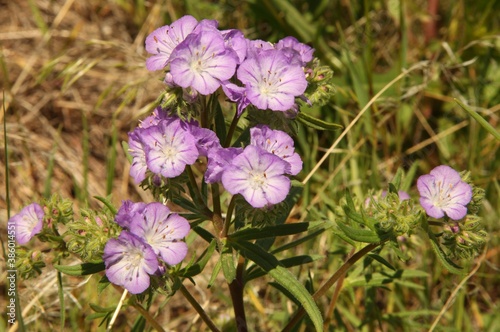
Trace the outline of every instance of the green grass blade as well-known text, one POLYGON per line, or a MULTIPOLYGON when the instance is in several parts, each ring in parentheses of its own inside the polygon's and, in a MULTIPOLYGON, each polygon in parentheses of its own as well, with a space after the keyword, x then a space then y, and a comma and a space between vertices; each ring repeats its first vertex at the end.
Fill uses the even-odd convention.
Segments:
POLYGON ((500 141, 500 132, 498 131, 494 128, 482 117, 476 112, 461 102, 457 99, 454 99, 456 103, 460 106, 472 117, 486 130, 491 134, 498 140, 500 141))

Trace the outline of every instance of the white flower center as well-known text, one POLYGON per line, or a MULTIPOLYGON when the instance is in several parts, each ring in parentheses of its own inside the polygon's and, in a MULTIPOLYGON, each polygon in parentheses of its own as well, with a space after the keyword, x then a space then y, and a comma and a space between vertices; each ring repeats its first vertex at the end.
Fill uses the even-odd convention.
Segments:
POLYGON ((266 185, 265 184, 267 180, 267 176, 265 172, 260 172, 250 171, 249 174, 249 180, 251 188, 255 190, 261 188, 266 185))
POLYGON ((127 269, 134 268, 134 269, 141 265, 144 258, 142 251, 138 250, 134 250, 134 251, 129 253, 127 261, 129 261, 130 265, 128 265, 127 269))
POLYGON ((433 204, 437 207, 445 207, 449 205, 451 203, 452 197, 451 193, 454 187, 453 183, 448 185, 449 186, 445 186, 441 181, 437 181, 435 185, 435 189, 433 199, 433 204))

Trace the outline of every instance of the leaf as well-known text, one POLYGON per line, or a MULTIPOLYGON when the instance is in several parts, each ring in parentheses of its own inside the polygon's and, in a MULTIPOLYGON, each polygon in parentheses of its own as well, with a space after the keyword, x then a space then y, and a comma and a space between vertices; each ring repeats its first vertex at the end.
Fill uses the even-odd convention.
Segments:
POLYGON ((208 283, 208 284, 207 288, 211 288, 215 282, 218 275, 221 269, 221 260, 218 260, 215 265, 213 269, 211 277, 208 283))
POLYGON ((417 270, 397 270, 391 274, 385 273, 373 273, 368 277, 364 275, 353 278, 348 277, 344 281, 344 288, 374 286, 378 287, 393 282, 400 281, 404 279, 413 278, 425 278, 429 276, 428 272, 417 270))
POLYGON ((233 251, 231 247, 226 245, 223 250, 221 256, 221 265, 223 272, 225 278, 228 284, 232 282, 236 277, 236 273, 235 260, 233 255, 233 251))
POLYGON ((315 221, 317 222, 312 222, 292 223, 279 225, 269 226, 261 228, 249 228, 243 229, 229 235, 230 238, 234 240, 252 240, 273 237, 281 236, 292 235, 307 231, 315 230, 321 227, 327 223, 323 221, 315 221))
POLYGON ((195 276, 201 273, 212 256, 213 252, 215 251, 216 245, 216 241, 212 240, 209 245, 194 264, 184 268, 179 271, 179 275, 183 277, 188 278, 195 276))
POLYGON ((106 198, 98 196, 94 196, 94 198, 102 202, 110 211, 114 216, 117 212, 117 209, 116 209, 108 198, 106 198))
POLYGON ((346 225, 342 222, 337 222, 337 225, 344 234, 351 239, 358 242, 371 243, 377 243, 382 242, 388 238, 389 234, 381 237, 376 233, 370 230, 366 229, 356 229, 346 225))
MULTIPOLYGON (((305 264, 311 263, 318 260, 325 258, 323 255, 300 255, 293 257, 284 259, 279 261, 280 265, 286 268, 288 268, 305 264)), ((265 275, 267 273, 263 269, 259 268, 253 270, 245 276, 245 283, 249 281, 265 275)), ((249 269, 247 272, 251 270, 249 269)))
POLYGON ((311 116, 306 114, 302 112, 299 112, 297 116, 297 120, 305 125, 316 130, 326 130, 330 131, 343 129, 343 126, 338 124, 327 122, 311 116))
POLYGON ((389 263, 389 262, 379 255, 378 255, 374 253, 369 253, 368 256, 373 259, 379 262, 384 265, 390 269, 394 271, 396 271, 396 268, 389 263))
POLYGON ((498 131, 487 121, 476 112, 461 102, 457 99, 454 99, 456 103, 460 106, 472 117, 487 131, 492 135, 498 140, 500 141, 500 132, 498 131))
POLYGON ((231 242, 232 246, 244 257, 254 262, 275 279, 277 283, 286 288, 300 303, 309 316, 317 331, 323 331, 323 322, 321 314, 314 300, 311 295, 303 285, 297 280, 293 274, 280 264, 276 257, 254 244, 244 241, 240 241, 238 242, 231 242))
POLYGON ((100 262, 98 263, 85 263, 78 265, 69 266, 61 265, 53 265, 57 270, 65 274, 73 276, 79 276, 88 275, 100 272, 104 270, 105 266, 104 262, 100 262))
POLYGON ((439 260, 446 269, 450 272, 454 274, 464 274, 465 272, 462 267, 461 267, 453 262, 446 254, 440 246, 438 242, 436 237, 429 230, 428 234, 431 241, 431 245, 439 260))

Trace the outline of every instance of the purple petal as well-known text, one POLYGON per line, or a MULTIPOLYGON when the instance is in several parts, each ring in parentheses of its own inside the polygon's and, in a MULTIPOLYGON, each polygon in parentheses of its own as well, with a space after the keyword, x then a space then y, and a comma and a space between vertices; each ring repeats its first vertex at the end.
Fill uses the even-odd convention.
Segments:
POLYGON ((117 239, 110 239, 105 246, 103 258, 106 268, 106 275, 110 282, 123 287, 133 294, 138 294, 143 292, 150 286, 150 275, 154 273, 158 268, 158 263, 157 258, 152 248, 138 237, 126 231, 122 231, 120 235, 117 239))
POLYGON ((191 87, 201 94, 206 95, 213 93, 220 87, 221 81, 228 80, 234 75, 236 66, 238 61, 236 53, 231 49, 226 47, 224 40, 219 32, 207 31, 203 31, 197 34, 191 34, 176 48, 172 54, 171 71, 174 82, 184 88, 191 87))
POLYGON ((193 16, 186 15, 173 23, 159 28, 154 31, 146 38, 145 45, 146 51, 154 56, 147 59, 146 64, 147 69, 153 71, 163 69, 168 63, 172 52, 179 43, 180 43, 193 31, 197 24, 197 20, 193 16))
POLYGON ((284 174, 287 164, 282 159, 255 146, 248 145, 241 154, 235 157, 232 162, 222 174, 222 182, 226 190, 232 194, 241 194, 249 204, 256 208, 277 204, 285 199, 288 194, 291 185, 290 181, 284 174))
POLYGON ((175 264, 181 261, 185 256, 188 248, 184 245, 177 245, 176 243, 187 235, 190 229, 189 221, 175 213, 171 213, 169 208, 160 203, 151 203, 146 206, 141 219, 135 219, 131 224, 130 231, 141 238, 152 247, 153 251, 163 259, 168 264, 172 265, 174 255, 178 260, 175 264), (183 251, 176 253, 174 252, 176 247, 184 248, 183 251))
POLYGON ((38 203, 33 203, 23 208, 20 212, 9 219, 8 223, 14 223, 15 227, 15 234, 17 242, 22 245, 28 242, 37 234, 41 232, 43 225, 44 212, 42 207, 38 203))

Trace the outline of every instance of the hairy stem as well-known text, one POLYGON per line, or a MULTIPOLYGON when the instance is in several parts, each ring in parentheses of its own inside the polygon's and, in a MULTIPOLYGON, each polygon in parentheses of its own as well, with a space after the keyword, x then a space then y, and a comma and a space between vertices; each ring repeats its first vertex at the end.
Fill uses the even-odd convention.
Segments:
POLYGON ((229 288, 232 300, 236 323, 237 329, 238 332, 246 332, 248 331, 245 312, 243 298, 243 288, 244 290, 243 276, 245 261, 245 259, 240 255, 237 267, 235 279, 229 284, 229 288))

